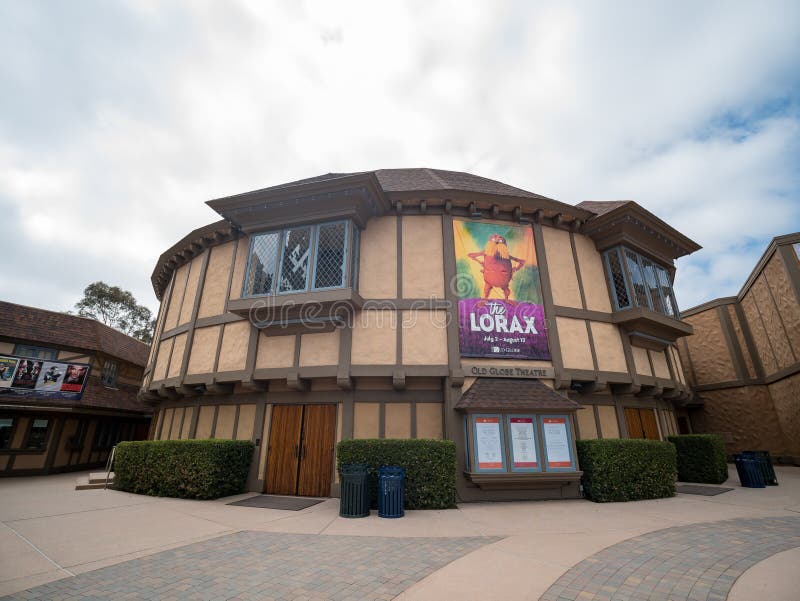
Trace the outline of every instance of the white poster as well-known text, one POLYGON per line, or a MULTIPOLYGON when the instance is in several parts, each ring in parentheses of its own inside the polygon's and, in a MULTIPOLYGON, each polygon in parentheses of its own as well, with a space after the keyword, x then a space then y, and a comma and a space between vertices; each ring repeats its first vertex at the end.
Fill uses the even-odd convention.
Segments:
POLYGON ((534 434, 534 426, 532 417, 511 417, 509 420, 512 445, 513 459, 513 466, 517 468, 534 468, 538 467, 534 434))
POLYGON ((475 432, 477 451, 479 469, 502 469, 503 465, 502 445, 500 429, 500 421, 498 417, 480 417, 475 419, 475 432))
POLYGON ((543 428, 547 458, 547 466, 553 468, 568 467, 572 467, 572 462, 570 456, 570 442, 567 431, 566 417, 559 417, 557 418, 543 418, 543 428))

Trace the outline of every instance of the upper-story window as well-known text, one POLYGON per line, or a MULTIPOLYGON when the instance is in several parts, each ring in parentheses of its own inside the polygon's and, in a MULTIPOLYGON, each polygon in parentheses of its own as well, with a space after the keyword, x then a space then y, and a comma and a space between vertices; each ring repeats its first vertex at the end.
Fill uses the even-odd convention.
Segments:
POLYGON ((113 388, 116 387, 118 371, 118 363, 108 359, 104 362, 101 380, 104 386, 113 388))
POLYGON ((44 360, 55 360, 58 352, 56 349, 20 344, 16 344, 14 351, 14 355, 25 357, 44 360))
POLYGON ((615 309, 619 310, 637 307, 647 308, 671 317, 680 318, 668 270, 648 258, 625 247, 617 247, 605 251, 604 256, 609 277, 615 309))
POLYGON ((355 253, 348 253, 350 243, 357 249, 358 231, 349 221, 336 221, 306 226, 295 226, 276 231, 266 232, 252 236, 248 269, 243 292, 245 296, 280 294, 322 290, 347 287, 349 279, 354 282, 355 253), (347 256, 351 257, 349 270, 347 256))

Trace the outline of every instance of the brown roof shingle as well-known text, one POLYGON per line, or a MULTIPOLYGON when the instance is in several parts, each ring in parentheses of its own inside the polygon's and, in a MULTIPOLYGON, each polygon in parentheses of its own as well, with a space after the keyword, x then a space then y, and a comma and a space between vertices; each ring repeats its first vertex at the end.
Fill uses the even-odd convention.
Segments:
POLYGON ((490 378, 478 378, 453 407, 457 410, 517 411, 546 410, 561 411, 569 411, 581 408, 579 404, 550 388, 538 380, 534 379, 490 378))
POLYGON ((37 344, 101 352, 141 367, 145 366, 149 352, 149 346, 134 338, 120 332, 93 319, 37 308, 0 301, 0 336, 37 344))
POLYGON ((607 213, 632 202, 629 200, 618 200, 616 201, 583 201, 577 204, 576 206, 591 212, 598 216, 607 213))

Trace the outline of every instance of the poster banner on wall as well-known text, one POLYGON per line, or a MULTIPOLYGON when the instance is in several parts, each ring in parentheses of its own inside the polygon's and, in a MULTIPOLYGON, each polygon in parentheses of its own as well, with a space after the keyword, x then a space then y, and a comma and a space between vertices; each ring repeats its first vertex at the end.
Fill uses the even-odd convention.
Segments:
POLYGON ((510 434, 512 443, 513 465, 514 468, 535 468, 539 467, 536 454, 536 444, 534 432, 534 419, 531 417, 509 417, 509 424, 510 434))
POLYGON ((546 417, 542 419, 548 468, 567 468, 572 467, 572 462, 570 452, 570 446, 571 442, 567 430, 567 417, 546 417))
POLYGON ((461 220, 453 220, 456 267, 455 291, 458 297, 459 333, 461 356, 468 357, 506 358, 550 360, 540 281, 532 228, 528 226, 461 220))
POLYGON ((475 419, 475 432, 477 451, 477 463, 479 469, 503 469, 503 463, 502 440, 500 429, 500 417, 479 417, 475 419))
POLYGON ((0 359, 0 397, 26 397, 55 398, 73 400, 79 400, 83 393, 89 375, 90 365, 81 363, 69 363, 54 361, 46 361, 28 358, 2 355, 0 359))

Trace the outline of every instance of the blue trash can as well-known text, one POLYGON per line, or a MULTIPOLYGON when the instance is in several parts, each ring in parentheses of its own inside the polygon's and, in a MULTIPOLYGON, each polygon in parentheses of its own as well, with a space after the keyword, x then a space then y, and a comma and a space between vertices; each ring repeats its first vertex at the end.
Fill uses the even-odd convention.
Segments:
POLYGON ((404 516, 405 482, 405 473, 404 468, 396 466, 379 467, 378 474, 378 513, 379 517, 388 518, 399 518, 404 516))
POLYGON ((778 482, 769 451, 742 451, 741 455, 758 460, 762 474, 766 485, 777 486, 778 482))
POLYGON ((742 487, 757 488, 764 488, 766 487, 760 463, 758 459, 742 454, 736 454, 734 458, 735 463, 742 487))
POLYGON ((368 481, 368 466, 364 464, 345 464, 340 467, 341 483, 340 516, 347 518, 359 518, 369 516, 370 512, 368 481))

